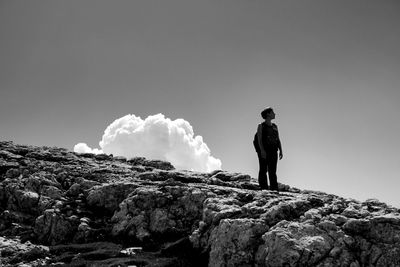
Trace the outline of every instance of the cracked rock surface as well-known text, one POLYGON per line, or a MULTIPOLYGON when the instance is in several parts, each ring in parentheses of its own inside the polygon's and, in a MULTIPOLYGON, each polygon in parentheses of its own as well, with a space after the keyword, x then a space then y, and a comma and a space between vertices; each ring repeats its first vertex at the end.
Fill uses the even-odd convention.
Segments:
POLYGON ((0 266, 341 266, 400 266, 400 215, 398 209, 373 199, 362 202, 321 192, 301 190, 280 183, 280 193, 260 189, 255 180, 248 175, 223 171, 204 173, 177 170, 168 162, 139 158, 127 159, 110 155, 77 154, 61 148, 18 145, 11 142, 0 142, 0 266))

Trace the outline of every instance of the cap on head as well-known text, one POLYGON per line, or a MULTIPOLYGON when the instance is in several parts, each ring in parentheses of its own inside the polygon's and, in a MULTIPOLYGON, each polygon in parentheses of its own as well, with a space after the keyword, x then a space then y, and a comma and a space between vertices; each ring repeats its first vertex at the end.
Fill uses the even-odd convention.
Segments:
POLYGON ((261 112, 261 117, 264 119, 266 119, 267 115, 274 110, 273 109, 272 107, 268 107, 261 112))

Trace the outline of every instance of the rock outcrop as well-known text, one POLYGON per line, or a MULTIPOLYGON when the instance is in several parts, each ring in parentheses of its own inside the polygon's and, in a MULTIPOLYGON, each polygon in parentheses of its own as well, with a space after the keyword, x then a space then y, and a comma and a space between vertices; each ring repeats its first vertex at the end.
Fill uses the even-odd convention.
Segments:
POLYGON ((400 215, 398 209, 373 199, 362 202, 320 192, 301 190, 280 184, 280 193, 260 189, 255 180, 244 174, 219 171, 208 173, 176 171, 170 163, 141 158, 127 159, 110 155, 77 154, 61 148, 18 145, 11 142, 0 142, 0 266, 7 266, 346 266, 400 266, 400 215))

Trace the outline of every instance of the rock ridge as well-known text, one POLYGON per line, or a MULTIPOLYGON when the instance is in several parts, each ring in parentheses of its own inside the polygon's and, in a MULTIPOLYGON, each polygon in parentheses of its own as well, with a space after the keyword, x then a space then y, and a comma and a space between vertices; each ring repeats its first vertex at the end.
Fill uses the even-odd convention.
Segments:
POLYGON ((62 148, 20 145, 7 141, 0 144, 0 266, 352 266, 400 266, 400 210, 374 199, 362 202, 321 192, 293 188, 279 183, 280 192, 259 189, 257 182, 248 175, 219 170, 209 173, 176 170, 170 163, 157 160, 148 160, 141 157, 130 159, 102 154, 78 154, 62 148))

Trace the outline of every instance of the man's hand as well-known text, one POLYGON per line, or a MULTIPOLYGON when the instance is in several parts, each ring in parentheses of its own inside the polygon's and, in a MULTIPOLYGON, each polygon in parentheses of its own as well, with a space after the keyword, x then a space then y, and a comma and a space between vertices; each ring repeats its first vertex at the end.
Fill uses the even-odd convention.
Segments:
POLYGON ((265 151, 261 151, 261 158, 266 159, 267 157, 267 155, 265 151))
POLYGON ((279 159, 280 161, 283 157, 283 152, 281 151, 279 151, 279 159))

